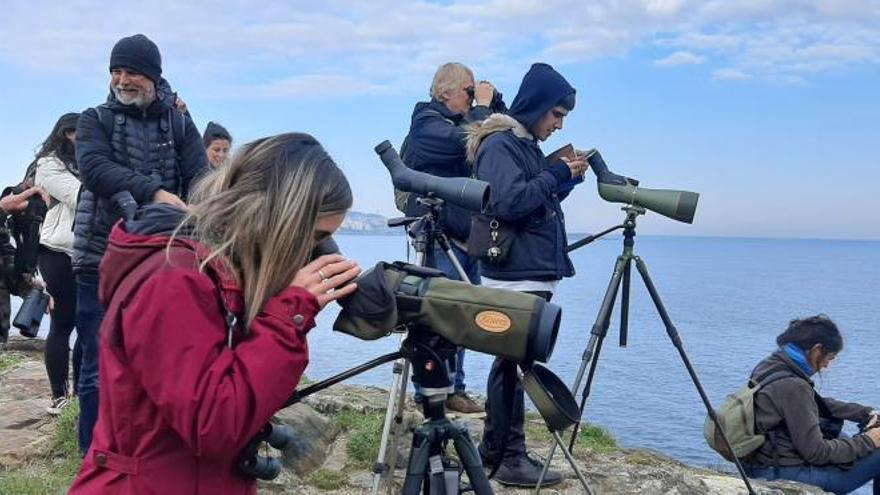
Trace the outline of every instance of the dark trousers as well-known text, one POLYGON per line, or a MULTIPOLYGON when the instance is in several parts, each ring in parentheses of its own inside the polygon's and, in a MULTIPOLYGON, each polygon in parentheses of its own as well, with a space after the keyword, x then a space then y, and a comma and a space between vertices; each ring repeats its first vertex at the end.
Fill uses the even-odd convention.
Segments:
MULTIPOLYGON (((483 458, 491 461, 520 456, 526 453, 524 425, 524 392, 517 375, 517 363, 500 357, 496 357, 489 374, 487 384, 486 417, 484 421, 484 433, 479 449, 483 458), (505 442, 504 430, 507 430, 505 442)), ((543 292, 527 292, 550 301, 553 293, 543 292)))
MULTIPOLYGON (((40 246, 38 259, 39 271, 54 302, 49 332, 46 340, 45 363, 53 398, 68 396, 68 380, 70 357, 70 336, 76 324, 76 284, 69 255, 40 246)), ((78 337, 74 346, 73 361, 73 388, 76 393, 82 354, 78 337)))
POLYGON ((819 487, 823 490, 837 494, 845 494, 855 490, 873 480, 873 495, 880 495, 880 450, 875 450, 872 454, 855 462, 851 468, 844 469, 834 466, 815 466, 807 465, 787 467, 781 467, 776 470, 771 467, 746 467, 747 474, 752 477, 770 480, 782 479, 795 481, 819 487))
POLYGON ((98 275, 82 273, 76 276, 77 288, 77 312, 76 323, 82 354, 82 362, 78 390, 80 402, 79 435, 79 446, 82 454, 85 455, 91 443, 93 430, 98 418, 98 365, 99 329, 104 316, 104 309, 99 300, 98 293, 98 275))

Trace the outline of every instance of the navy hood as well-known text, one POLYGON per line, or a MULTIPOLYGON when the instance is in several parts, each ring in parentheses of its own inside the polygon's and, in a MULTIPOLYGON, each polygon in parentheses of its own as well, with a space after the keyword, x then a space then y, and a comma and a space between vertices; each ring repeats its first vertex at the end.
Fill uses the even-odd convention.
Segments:
MULTIPOLYGON (((162 203, 151 203, 138 209, 135 218, 125 221, 125 229, 128 233, 140 235, 161 235, 170 236, 180 224, 186 216, 187 211, 171 205, 162 203)), ((178 233, 185 236, 191 234, 191 229, 185 227, 178 233)))
POLYGON ((570 98, 573 107, 575 89, 566 81, 564 77, 554 70, 550 65, 542 63, 535 63, 525 75, 522 81, 517 94, 507 114, 524 125, 528 131, 532 133, 533 126, 549 111, 564 100, 570 98))

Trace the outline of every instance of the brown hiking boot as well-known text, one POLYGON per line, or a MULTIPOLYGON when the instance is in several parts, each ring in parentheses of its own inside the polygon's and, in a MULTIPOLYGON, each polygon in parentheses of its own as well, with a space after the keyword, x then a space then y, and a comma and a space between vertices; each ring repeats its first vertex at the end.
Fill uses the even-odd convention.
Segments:
POLYGON ((465 414, 485 413, 484 407, 480 405, 472 399, 464 392, 456 392, 448 396, 445 404, 447 409, 453 411, 465 414))

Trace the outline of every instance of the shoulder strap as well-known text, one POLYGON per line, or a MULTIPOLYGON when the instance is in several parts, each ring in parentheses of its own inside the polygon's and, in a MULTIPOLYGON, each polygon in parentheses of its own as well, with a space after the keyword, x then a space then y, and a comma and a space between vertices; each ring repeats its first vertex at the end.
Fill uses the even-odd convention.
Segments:
POLYGON ((799 376, 787 369, 771 369, 759 378, 750 380, 750 381, 756 389, 756 391, 778 380, 791 377, 797 377, 799 376))
POLYGON ((448 118, 438 111, 433 109, 426 109, 425 112, 426 113, 437 115, 441 117, 442 119, 451 125, 457 125, 455 122, 448 118))
MULTIPOLYGON (((116 120, 119 120, 113 115, 115 114, 104 105, 106 104, 102 104, 94 107, 99 121, 104 129, 108 137, 112 137, 113 128, 116 120)), ((124 123, 124 115, 120 114, 119 119, 121 119, 120 123, 124 123)))
POLYGON ((186 117, 184 113, 173 107, 168 109, 166 117, 167 126, 169 126, 169 135, 175 149, 180 156, 181 152, 181 148, 186 134, 186 117))
MULTIPOLYGON (((786 378, 799 376, 786 367, 778 367, 772 368, 759 377, 750 380, 750 384, 754 389, 755 395, 764 387, 774 382, 786 378)), ((774 473, 778 475, 777 471, 780 464, 777 436, 777 431, 773 428, 765 432, 759 425, 755 416, 755 429, 765 435, 770 444, 773 460, 774 473)))

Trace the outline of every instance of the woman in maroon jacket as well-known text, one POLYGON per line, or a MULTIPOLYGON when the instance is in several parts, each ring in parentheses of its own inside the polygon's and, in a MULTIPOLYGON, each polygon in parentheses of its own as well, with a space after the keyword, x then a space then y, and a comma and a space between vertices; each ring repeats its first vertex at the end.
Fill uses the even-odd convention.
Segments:
POLYGON ((360 267, 338 255, 327 255, 310 262, 314 246, 338 228, 352 201, 350 188, 342 172, 313 137, 303 134, 286 134, 256 141, 245 146, 228 167, 218 169, 200 182, 189 213, 168 205, 151 205, 141 210, 136 219, 116 225, 100 269, 101 298, 108 311, 101 330, 100 365, 100 411, 91 446, 69 494, 256 494, 256 481, 237 473, 236 461, 243 448, 293 393, 308 362, 306 334, 314 325, 314 317, 327 303, 353 292, 360 267))

